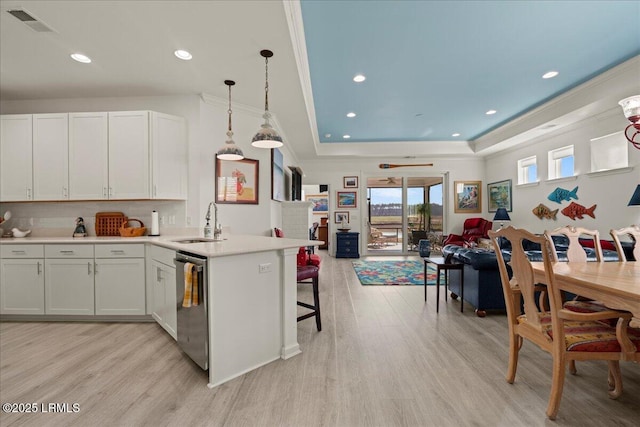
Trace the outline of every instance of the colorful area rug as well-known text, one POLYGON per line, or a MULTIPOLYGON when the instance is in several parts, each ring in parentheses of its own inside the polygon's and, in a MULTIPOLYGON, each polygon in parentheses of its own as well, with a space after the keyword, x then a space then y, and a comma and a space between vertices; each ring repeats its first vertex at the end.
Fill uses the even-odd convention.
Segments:
MULTIPOLYGON (((355 271, 362 285, 424 285, 424 264, 422 260, 390 261, 373 261, 359 260, 352 262, 355 271)), ((434 266, 429 263, 427 273, 427 285, 434 285, 436 278, 436 270, 434 266)))

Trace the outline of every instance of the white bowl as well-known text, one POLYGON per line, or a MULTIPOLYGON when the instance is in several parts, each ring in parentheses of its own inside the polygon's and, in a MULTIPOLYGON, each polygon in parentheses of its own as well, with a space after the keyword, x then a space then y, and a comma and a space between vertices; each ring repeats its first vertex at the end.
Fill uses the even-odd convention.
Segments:
POLYGON ((14 237, 19 237, 17 238, 26 237, 29 233, 30 235, 31 230, 28 230, 22 231, 17 228, 13 228, 12 231, 14 237))

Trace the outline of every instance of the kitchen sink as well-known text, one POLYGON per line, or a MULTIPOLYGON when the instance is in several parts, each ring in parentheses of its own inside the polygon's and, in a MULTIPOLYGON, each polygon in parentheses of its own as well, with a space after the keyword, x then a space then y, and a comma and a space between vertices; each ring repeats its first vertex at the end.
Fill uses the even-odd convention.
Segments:
POLYGON ((211 238, 189 238, 187 239, 181 239, 173 240, 174 243, 188 244, 201 243, 214 242, 223 240, 227 239, 215 240, 211 238))

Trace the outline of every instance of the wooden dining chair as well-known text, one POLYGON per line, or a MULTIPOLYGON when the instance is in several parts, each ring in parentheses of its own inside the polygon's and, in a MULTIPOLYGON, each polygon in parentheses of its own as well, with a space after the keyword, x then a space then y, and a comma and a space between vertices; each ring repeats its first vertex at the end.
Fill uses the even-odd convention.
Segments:
POLYGON ((614 311, 592 313, 578 313, 564 309, 559 289, 556 285, 550 245, 546 237, 535 235, 527 231, 510 226, 496 231, 488 231, 495 249, 506 304, 509 330, 509 361, 506 379, 508 383, 514 383, 517 367, 519 351, 525 338, 552 355, 553 360, 552 371, 552 384, 546 415, 552 420, 556 418, 559 408, 564 385, 566 363, 570 360, 607 360, 609 364, 609 396, 616 399, 622 392, 622 380, 619 361, 629 359, 640 350, 640 334, 630 335, 628 324, 632 316, 614 311), (536 287, 532 266, 523 248, 524 239, 541 245, 550 307, 549 311, 541 311, 535 297, 536 287), (511 279, 498 241, 501 237, 511 241, 511 254, 510 265, 513 275, 511 279), (621 317, 616 329, 600 320, 621 317))
POLYGON ((597 262, 603 262, 603 255, 600 242, 599 232, 596 230, 592 230, 580 227, 566 226, 549 231, 545 230, 544 234, 551 243, 551 253, 553 261, 558 261, 558 255, 553 241, 552 236, 565 236, 569 242, 568 248, 566 253, 568 261, 573 262, 587 262, 587 254, 580 243, 579 238, 586 236, 593 240, 593 246, 597 262))
POLYGON ((615 230, 616 229, 610 229, 610 235, 612 236, 618 255, 620 261, 628 261, 626 256, 621 242, 619 237, 627 236, 631 238, 634 242, 634 246, 632 252, 634 257, 637 262, 640 262, 640 226, 636 225, 631 225, 631 226, 615 230))

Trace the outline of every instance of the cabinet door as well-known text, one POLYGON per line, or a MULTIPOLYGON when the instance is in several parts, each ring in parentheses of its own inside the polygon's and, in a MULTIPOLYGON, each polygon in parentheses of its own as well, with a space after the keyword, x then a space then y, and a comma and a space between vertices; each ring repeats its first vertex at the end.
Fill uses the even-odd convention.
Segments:
POLYGON ((94 282, 93 259, 45 259, 45 314, 54 314, 89 315, 94 315, 94 282))
POLYGON ((145 315, 145 267, 143 258, 119 258, 117 259, 96 259, 95 280, 95 287, 96 315, 145 315))
POLYGON ((164 329, 175 339, 177 339, 177 300, 176 277, 176 268, 172 267, 164 266, 162 270, 163 279, 165 286, 164 285, 165 293, 165 306, 164 329))
POLYGON ((152 161, 151 165, 152 177, 152 198, 161 199, 186 199, 188 173, 187 146, 185 120, 183 118, 160 113, 151 112, 151 143, 152 161))
POLYGON ((165 282, 162 269, 162 264, 154 260, 153 259, 151 272, 153 285, 152 290, 153 299, 152 300, 153 305, 152 310, 152 316, 156 321, 159 324, 164 327, 165 305, 166 298, 165 295, 165 282))
POLYGON ((44 297, 45 293, 44 288, 44 276, 43 272, 44 264, 44 259, 3 259, 0 264, 0 314, 44 314, 44 297))
POLYGON ((133 112, 108 112, 109 182, 109 199, 150 199, 149 138, 149 120, 147 111, 135 111, 133 112))
POLYGON ((2 115, 0 121, 0 201, 21 201, 32 200, 32 115, 2 115))
POLYGON ((68 199, 69 174, 68 163, 68 114, 39 114, 33 115, 33 200, 63 200, 68 199))
POLYGON ((157 322, 175 339, 177 339, 177 308, 176 303, 177 299, 175 281, 175 268, 168 266, 153 259, 152 264, 153 284, 153 308, 152 315, 157 322))
POLYGON ((96 200, 108 198, 108 126, 107 112, 101 113, 69 113, 69 198, 73 200, 96 200))

